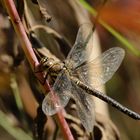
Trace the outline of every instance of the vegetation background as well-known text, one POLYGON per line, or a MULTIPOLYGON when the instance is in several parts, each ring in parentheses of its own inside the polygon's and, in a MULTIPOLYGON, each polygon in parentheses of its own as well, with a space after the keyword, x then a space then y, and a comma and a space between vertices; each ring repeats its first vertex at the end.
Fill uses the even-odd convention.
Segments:
MULTIPOLYGON (((78 0, 78 4, 75 0, 62 1, 64 0, 57 0, 53 1, 49 0, 15 0, 16 6, 28 35, 29 36, 30 28, 35 32, 40 40, 47 47, 39 50, 43 55, 48 54, 48 49, 51 53, 51 57, 57 57, 62 60, 65 58, 70 48, 74 43, 77 31, 79 26, 86 21, 90 21, 94 24, 95 23, 96 11, 99 12, 99 19, 96 26, 97 40, 100 40, 100 45, 102 52, 112 47, 117 46, 123 47, 126 51, 126 55, 122 65, 110 81, 106 84, 106 91, 107 95, 115 99, 124 105, 135 111, 140 113, 140 44, 140 20, 140 2, 137 0, 109 0, 104 2, 103 0, 78 0), (46 10, 44 15, 42 9, 45 5, 46 10), (107 27, 102 21, 108 24, 110 28, 107 27), (37 26, 42 24, 43 28, 37 27, 37 26)), ((36 116, 37 112, 38 103, 41 99, 40 91, 38 85, 35 81, 34 75, 29 66, 26 60, 19 41, 16 35, 5 8, 3 0, 1 0, 0 3, 0 77, 0 139, 5 140, 12 140, 16 139, 21 140, 28 140, 33 139, 32 133, 35 126, 33 121, 36 116)), ((111 128, 115 131, 113 137, 111 140, 119 139, 118 129, 120 134, 120 139, 125 140, 140 140, 140 121, 133 120, 115 109, 109 106, 109 114, 104 105, 97 107, 97 112, 101 113, 105 111, 106 117, 116 125, 111 128), (114 127, 116 126, 118 130, 114 127)), ((52 118, 48 118, 46 128, 47 134, 47 139, 54 139, 54 131, 56 127, 52 118)), ((102 139, 105 140, 105 134, 111 131, 103 131, 101 130, 102 134, 99 134, 95 131, 100 138, 97 136, 98 140, 102 139)), ((86 134, 81 134, 81 137, 76 133, 77 139, 90 139, 86 134)), ((56 139, 62 139, 62 135, 59 131, 56 139)), ((69 126, 71 126, 71 119, 67 119, 69 126)), ((81 128, 81 124, 79 124, 81 130, 77 131, 80 133, 83 128, 81 128)), ((108 121, 102 123, 107 126, 108 121)), ((75 131, 70 127, 74 133, 75 135, 75 131)), ((112 134, 110 132, 107 136, 112 134)), ((101 100, 96 102, 102 102, 101 100)))

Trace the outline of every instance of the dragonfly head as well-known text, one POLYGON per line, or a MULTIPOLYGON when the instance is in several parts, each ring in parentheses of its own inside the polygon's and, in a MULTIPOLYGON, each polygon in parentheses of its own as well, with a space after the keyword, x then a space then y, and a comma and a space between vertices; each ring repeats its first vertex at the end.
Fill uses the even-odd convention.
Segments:
POLYGON ((45 57, 41 59, 40 64, 43 70, 46 70, 50 68, 54 65, 54 59, 52 58, 45 57))
POLYGON ((49 71, 48 70, 51 72, 59 73, 63 68, 64 67, 64 63, 62 62, 58 62, 57 60, 57 62, 52 58, 44 57, 46 58, 42 58, 41 62, 40 60, 41 69, 45 71, 49 71))

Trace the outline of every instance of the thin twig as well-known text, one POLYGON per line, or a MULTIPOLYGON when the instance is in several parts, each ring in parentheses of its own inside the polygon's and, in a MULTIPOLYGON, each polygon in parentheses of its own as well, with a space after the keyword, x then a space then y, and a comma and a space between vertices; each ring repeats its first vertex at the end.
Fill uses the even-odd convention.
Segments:
MULTIPOLYGON (((17 11, 13 0, 4 0, 5 4, 5 6, 9 15, 15 30, 20 41, 23 49, 32 69, 33 71, 35 67, 39 65, 39 63, 36 56, 33 51, 32 46, 28 38, 22 23, 17 11)), ((58 121, 60 127, 64 138, 67 140, 74 140, 74 139, 72 135, 68 125, 62 113, 60 112, 56 114, 56 117, 58 121)), ((44 80, 43 73, 41 72, 39 73, 35 73, 35 74, 39 81, 40 81, 44 80)), ((51 89, 51 87, 49 85, 48 81, 46 80, 45 84, 43 85, 42 85, 46 92, 47 91, 51 89)))

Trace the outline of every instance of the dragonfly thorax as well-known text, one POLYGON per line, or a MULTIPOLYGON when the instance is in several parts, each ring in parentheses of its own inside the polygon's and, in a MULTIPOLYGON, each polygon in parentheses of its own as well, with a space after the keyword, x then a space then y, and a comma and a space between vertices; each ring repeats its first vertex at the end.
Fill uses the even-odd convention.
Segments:
POLYGON ((64 63, 65 69, 70 70, 72 70, 74 67, 74 62, 71 60, 68 60, 64 61, 64 63))

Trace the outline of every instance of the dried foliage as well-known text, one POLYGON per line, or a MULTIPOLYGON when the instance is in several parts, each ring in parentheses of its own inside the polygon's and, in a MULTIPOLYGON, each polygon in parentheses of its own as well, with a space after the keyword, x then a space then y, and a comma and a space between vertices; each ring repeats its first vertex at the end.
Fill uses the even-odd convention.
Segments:
MULTIPOLYGON (((26 56, 21 49, 21 45, 14 31, 13 27, 5 10, 3 0, 1 0, 0 7, 0 68, 0 114, 4 113, 7 118, 10 122, 7 121, 10 127, 9 128, 2 126, 0 118, 0 125, 4 128, 16 139, 24 139, 28 140, 36 138, 36 139, 59 140, 64 139, 59 127, 64 124, 58 124, 58 118, 54 117, 46 117, 43 113, 40 107, 42 101, 45 95, 41 93, 46 93, 42 89, 38 81, 30 67, 27 61, 26 56), (10 130, 12 129, 16 130, 15 132, 10 130), (14 133, 18 131, 18 134, 14 133)), ((15 1, 20 16, 33 47, 36 48, 40 56, 49 56, 59 61, 64 60, 68 53, 74 43, 76 35, 79 25, 85 22, 90 22, 89 16, 86 10, 78 3, 74 0, 62 1, 64 0, 22 0, 20 1, 15 1)), ((112 122, 109 117, 107 106, 103 103, 96 99, 95 98, 96 116, 96 122, 92 136, 85 131, 76 113, 76 106, 73 100, 67 105, 65 118, 73 135, 75 140, 90 140, 94 138, 98 140, 119 140, 120 136, 116 127, 112 122)), ((124 7, 121 2, 108 4, 101 10, 101 18, 122 32, 126 34, 126 30, 130 32, 140 33, 139 25, 137 23, 137 18, 139 18, 139 14, 137 14, 139 10, 139 2, 135 0, 129 2, 128 5, 124 7), (126 13, 128 14, 121 14, 126 13)), ((118 96, 122 96, 128 99, 129 103, 134 109, 139 111, 138 109, 140 105, 136 104, 139 100, 139 87, 138 85, 140 77, 139 72, 139 60, 131 56, 126 59, 125 65, 120 72, 122 79, 117 75, 114 83, 118 85, 120 89, 115 89, 116 85, 112 88, 116 94, 118 91, 118 96), (132 100, 136 99, 135 104, 132 100), (131 62, 131 69, 129 66, 131 62), (121 92, 128 93, 123 95, 124 94, 121 92), (121 85, 125 87, 124 89, 121 85), (135 94, 131 93, 135 92, 135 94)), ((100 47, 98 43, 98 38, 95 32, 97 39, 95 42, 94 57, 100 53, 100 47)), ((0 138, 4 137, 3 139, 7 140, 12 138, 7 136, 4 131, 4 135, 0 133, 0 138)), ((129 119, 130 123, 128 123, 124 120, 126 126, 132 126, 134 122, 129 119)), ((129 127, 125 137, 127 137, 127 133, 131 133, 129 127)), ((114 44, 111 40, 109 44, 114 44)), ((135 136, 130 136, 133 138, 138 138, 135 136)), ((116 116, 119 116, 118 111, 116 116)), ((136 128, 139 128, 138 124, 136 128)))

